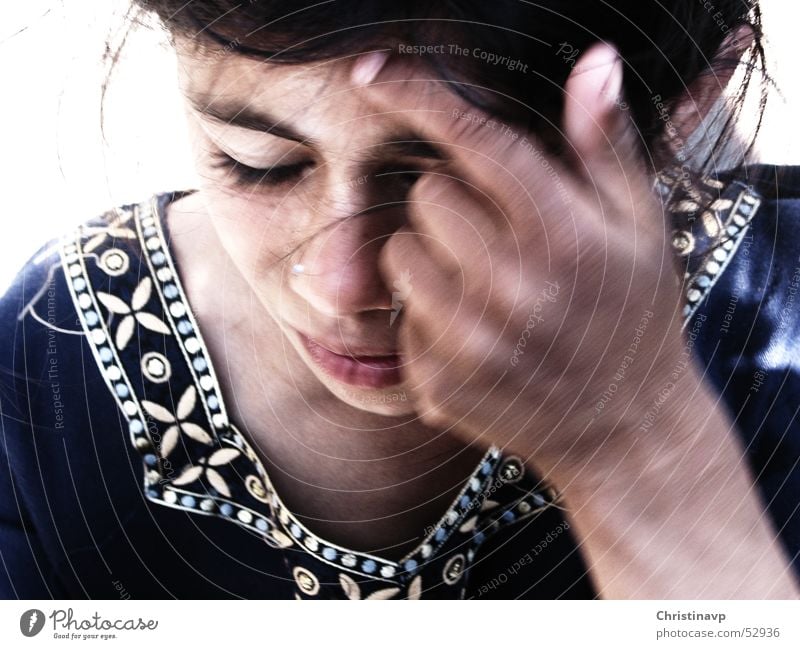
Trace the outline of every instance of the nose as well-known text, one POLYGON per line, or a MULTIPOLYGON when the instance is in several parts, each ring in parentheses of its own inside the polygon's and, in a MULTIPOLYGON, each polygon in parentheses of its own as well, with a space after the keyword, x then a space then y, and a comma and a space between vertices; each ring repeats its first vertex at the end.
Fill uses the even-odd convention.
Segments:
POLYGON ((403 204, 395 204, 382 207, 378 197, 372 197, 367 187, 370 181, 368 176, 360 176, 361 183, 350 181, 339 187, 337 193, 321 203, 313 222, 321 229, 310 241, 299 250, 292 263, 301 263, 304 271, 290 279, 292 289, 318 312, 335 316, 353 315, 375 310, 388 310, 392 308, 391 289, 379 272, 379 253, 389 238, 405 221, 403 204))

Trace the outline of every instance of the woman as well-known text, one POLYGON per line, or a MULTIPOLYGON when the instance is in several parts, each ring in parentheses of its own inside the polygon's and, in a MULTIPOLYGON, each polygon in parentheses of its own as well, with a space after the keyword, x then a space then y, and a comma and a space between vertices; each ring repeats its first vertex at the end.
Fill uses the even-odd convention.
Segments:
POLYGON ((713 11, 693 2, 523 3, 327 3, 307 8, 279 3, 138 1, 136 8, 155 12, 173 40, 201 186, 115 208, 29 262, 2 303, 3 339, 2 592, 6 597, 510 598, 795 597, 798 572, 797 426, 791 394, 800 379, 789 345, 799 326, 791 308, 781 317, 798 247, 788 235, 800 214, 792 200, 793 170, 719 165, 747 149, 730 135, 733 110, 703 164, 691 139, 744 56, 745 84, 762 63, 757 3, 719 2, 713 11))

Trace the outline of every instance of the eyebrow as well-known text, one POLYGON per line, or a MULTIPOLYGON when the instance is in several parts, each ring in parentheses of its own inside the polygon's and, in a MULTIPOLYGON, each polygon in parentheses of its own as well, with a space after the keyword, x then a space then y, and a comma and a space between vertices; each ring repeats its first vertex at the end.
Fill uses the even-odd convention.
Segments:
MULTIPOLYGON (((214 105, 202 101, 199 97, 187 94, 187 99, 193 109, 199 113, 225 125, 263 132, 308 146, 314 146, 318 143, 312 138, 304 135, 291 126, 280 123, 281 121, 261 110, 257 110, 250 107, 228 104, 214 105)), ((404 130, 394 134, 391 140, 374 146, 368 157, 378 159, 388 154, 400 157, 413 157, 437 160, 446 160, 445 156, 431 143, 422 139, 415 133, 404 130)))
POLYGON ((187 95, 187 99, 193 109, 199 113, 225 125, 263 132, 285 139, 311 146, 314 144, 314 140, 303 135, 290 126, 281 124, 279 120, 264 112, 245 106, 237 106, 225 104, 215 105, 207 103, 192 95, 187 95))

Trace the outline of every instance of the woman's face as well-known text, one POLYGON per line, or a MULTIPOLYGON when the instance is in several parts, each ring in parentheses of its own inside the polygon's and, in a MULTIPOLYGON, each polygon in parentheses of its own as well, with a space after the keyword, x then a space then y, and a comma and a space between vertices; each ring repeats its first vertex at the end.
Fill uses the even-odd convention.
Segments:
POLYGON ((413 287, 413 268, 395 278, 382 278, 377 264, 381 248, 405 221, 405 197, 418 172, 442 163, 436 150, 407 129, 392 114, 375 114, 361 91, 348 81, 353 59, 309 65, 272 65, 229 54, 201 55, 178 44, 181 89, 185 95, 198 172, 206 207, 225 251, 297 352, 300 371, 306 366, 339 399, 362 410, 389 415, 410 414, 413 409, 401 380, 398 332, 404 302, 413 287))

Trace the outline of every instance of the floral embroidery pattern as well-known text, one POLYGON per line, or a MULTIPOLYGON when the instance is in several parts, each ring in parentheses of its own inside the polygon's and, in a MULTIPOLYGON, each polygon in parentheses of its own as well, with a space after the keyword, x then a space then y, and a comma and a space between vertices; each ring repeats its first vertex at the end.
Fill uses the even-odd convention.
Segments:
POLYGON ((124 210, 108 223, 110 224, 100 232, 91 238, 84 244, 83 249, 84 253, 88 253, 92 252, 102 244, 103 244, 109 236, 113 239, 127 239, 131 240, 136 239, 136 235, 134 231, 122 226, 130 220, 132 214, 129 210, 124 210))
MULTIPOLYGON (((390 587, 377 590, 362 598, 361 587, 353 578, 346 574, 340 572, 339 577, 339 582, 346 597, 351 600, 384 600, 395 599, 395 596, 402 592, 400 587, 390 587)), ((417 600, 421 599, 422 587, 422 575, 417 575, 409 584, 405 599, 413 600, 417 600)))
POLYGON ((201 458, 196 466, 187 466, 180 475, 172 481, 174 485, 180 486, 189 484, 203 477, 220 493, 227 497, 231 497, 231 493, 229 488, 223 477, 212 467, 216 467, 227 464, 239 456, 241 453, 238 449, 226 448, 215 451, 209 458, 201 458))
POLYGON ((141 325, 150 330, 162 334, 171 334, 168 326, 159 318, 151 313, 140 311, 146 306, 150 299, 152 291, 152 280, 146 275, 141 281, 132 294, 130 307, 121 299, 108 293, 98 292, 96 297, 112 313, 123 316, 117 326, 115 337, 115 343, 120 350, 124 349, 133 335, 136 321, 141 325))
POLYGON ((197 392, 193 385, 189 385, 179 400, 176 410, 174 415, 164 407, 151 401, 143 400, 142 406, 148 414, 158 421, 172 425, 164 433, 162 437, 161 453, 163 457, 169 456, 177 444, 181 432, 198 442, 211 446, 213 441, 210 435, 200 426, 194 423, 185 421, 195 409, 197 392))

